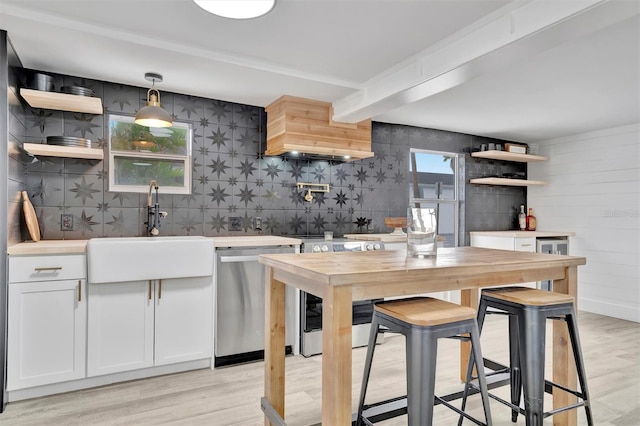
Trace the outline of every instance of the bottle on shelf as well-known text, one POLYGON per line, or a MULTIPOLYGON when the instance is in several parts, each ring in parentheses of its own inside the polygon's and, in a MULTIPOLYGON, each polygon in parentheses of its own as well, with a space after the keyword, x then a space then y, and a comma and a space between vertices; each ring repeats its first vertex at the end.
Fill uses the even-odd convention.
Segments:
POLYGON ((522 231, 526 230, 526 214, 524 210, 525 208, 524 204, 520 205, 520 212, 518 215, 518 219, 519 227, 522 231))
POLYGON ((536 229, 536 218, 533 214, 533 209, 529 208, 528 214, 526 217, 526 230, 529 231, 535 231, 536 229))

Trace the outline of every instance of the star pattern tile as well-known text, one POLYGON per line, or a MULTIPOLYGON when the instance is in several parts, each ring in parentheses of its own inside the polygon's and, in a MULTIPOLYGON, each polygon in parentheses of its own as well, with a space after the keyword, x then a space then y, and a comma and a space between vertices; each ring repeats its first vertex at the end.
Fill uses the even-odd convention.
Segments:
MULTIPOLYGON (((265 233, 293 235, 317 234, 325 229, 345 233, 364 226, 386 232, 382 218, 397 213, 408 203, 409 147, 464 153, 490 139, 435 130, 373 122, 372 145, 375 157, 349 163, 264 156, 266 133, 266 114, 263 108, 177 94, 163 93, 163 104, 177 120, 189 122, 193 127, 192 194, 160 195, 161 208, 170 212, 162 233, 177 235, 215 235, 228 232, 229 215, 241 218, 243 232, 251 232, 255 216, 263 216, 265 233), (315 193, 312 202, 304 201, 304 192, 295 187, 296 182, 329 183, 330 193, 315 193)), ((43 238, 70 238, 139 235, 144 215, 145 194, 108 192, 108 161, 43 158, 39 161, 25 163, 27 188, 43 219, 43 238), (59 212, 69 212, 75 216, 75 231, 64 233, 60 231, 59 212)), ((68 76, 57 76, 58 81, 91 88, 104 100, 105 116, 27 108, 11 114, 24 114, 9 123, 22 123, 23 129, 13 133, 22 134, 35 141, 45 142, 47 135, 63 135, 88 137, 96 147, 108 146, 109 128, 103 124, 110 112, 131 115, 144 103, 147 89, 68 76)), ((496 192, 494 188, 472 187, 466 194, 466 204, 483 207, 489 193, 494 201, 499 197, 506 212, 487 217, 474 218, 473 230, 499 226, 512 220, 512 213, 507 208, 525 201, 526 193, 521 190, 496 192)), ((469 179, 469 173, 481 174, 521 171, 527 166, 493 164, 467 159, 466 173, 461 182, 469 179)), ((16 182, 26 180, 15 175, 16 182)))

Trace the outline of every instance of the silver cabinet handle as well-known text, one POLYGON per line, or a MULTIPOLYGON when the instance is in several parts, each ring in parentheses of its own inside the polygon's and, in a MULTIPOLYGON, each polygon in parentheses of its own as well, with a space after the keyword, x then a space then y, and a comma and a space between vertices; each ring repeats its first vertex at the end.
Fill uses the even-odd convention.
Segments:
POLYGON ((78 302, 81 302, 82 300, 82 281, 80 280, 78 280, 78 302))
POLYGON ((152 280, 149 280, 148 283, 148 299, 151 300, 152 298, 152 280))
POLYGON ((158 299, 161 299, 162 297, 162 281, 160 278, 159 283, 159 288, 158 295, 158 299))
POLYGON ((49 271, 55 271, 62 270, 62 267, 37 267, 33 269, 38 272, 49 271))
POLYGON ((247 255, 245 256, 220 256, 220 262, 223 263, 239 262, 252 261, 257 261, 258 259, 258 255, 247 255))
POLYGON ((528 247, 532 246, 532 244, 522 244, 521 247, 528 247))

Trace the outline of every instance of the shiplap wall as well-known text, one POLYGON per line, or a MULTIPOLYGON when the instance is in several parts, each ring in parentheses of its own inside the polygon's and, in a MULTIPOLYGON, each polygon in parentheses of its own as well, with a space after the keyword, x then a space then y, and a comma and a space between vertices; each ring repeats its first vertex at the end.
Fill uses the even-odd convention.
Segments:
POLYGON ((538 163, 529 163, 529 178, 550 182, 545 187, 529 187, 527 198, 528 206, 534 208, 539 230, 574 231, 577 235, 571 239, 570 254, 587 257, 587 265, 578 268, 579 298, 579 309, 624 319, 640 322, 640 124, 621 127, 540 142, 539 153, 549 157, 549 161, 538 163))

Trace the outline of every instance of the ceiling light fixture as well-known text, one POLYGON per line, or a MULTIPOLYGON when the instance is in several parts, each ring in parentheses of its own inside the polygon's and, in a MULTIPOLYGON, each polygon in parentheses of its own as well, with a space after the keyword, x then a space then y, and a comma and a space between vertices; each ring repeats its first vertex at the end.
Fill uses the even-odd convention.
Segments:
POLYGON ((145 79, 151 81, 152 81, 152 87, 148 90, 146 106, 140 109, 135 116, 135 123, 147 127, 172 127, 172 119, 169 113, 161 107, 159 90, 155 89, 155 82, 162 82, 163 80, 162 75, 154 73, 145 73, 145 79))
POLYGON ((194 0, 194 3, 203 9, 208 12, 222 17, 234 19, 249 19, 259 17, 264 15, 271 11, 275 5, 275 0, 194 0))

